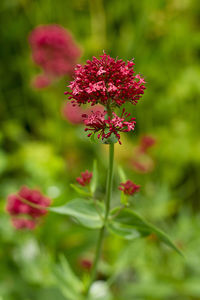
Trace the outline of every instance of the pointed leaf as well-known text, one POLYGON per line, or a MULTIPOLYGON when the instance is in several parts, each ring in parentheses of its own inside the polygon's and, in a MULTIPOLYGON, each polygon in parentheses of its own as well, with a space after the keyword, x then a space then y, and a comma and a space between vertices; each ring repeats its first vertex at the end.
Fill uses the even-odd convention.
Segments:
POLYGON ((124 238, 128 240, 131 240, 139 237, 142 235, 134 228, 133 228, 126 226, 121 223, 117 222, 111 222, 108 224, 108 228, 111 233, 115 234, 124 238))
POLYGON ((76 276, 71 269, 67 261, 64 256, 60 256, 61 263, 60 265, 56 265, 53 269, 53 274, 57 285, 68 300, 76 300, 78 299, 83 300, 81 294, 83 287, 81 282, 76 276))
POLYGON ((73 290, 81 292, 83 288, 82 282, 79 279, 74 273, 71 268, 67 260, 63 254, 59 256, 61 257, 60 258, 61 266, 63 270, 63 272, 66 282, 68 282, 73 289, 73 290))
MULTIPOLYGON (((146 236, 153 233, 163 242, 170 247, 180 254, 183 255, 180 251, 165 233, 159 229, 152 225, 146 221, 140 216, 131 210, 130 209, 126 209, 120 210, 120 208, 116 209, 111 212, 111 216, 116 214, 116 216, 113 220, 112 219, 108 225, 108 229, 112 232, 126 238, 129 238, 128 232, 132 230, 136 230, 140 235, 141 236, 146 236)), ((135 239, 136 235, 132 233, 135 239)))
POLYGON ((120 165, 118 168, 119 176, 121 181, 124 182, 127 180, 125 173, 122 167, 120 165))
POLYGON ((101 211, 103 216, 103 207, 97 203, 96 202, 96 206, 93 201, 89 200, 79 199, 75 199, 71 201, 66 203, 65 205, 56 207, 50 207, 49 210, 56 213, 70 216, 74 218, 82 225, 88 228, 101 228, 103 224, 101 217, 99 213, 101 211))
POLYGON ((70 184, 70 185, 75 191, 81 195, 88 197, 92 196, 91 195, 90 193, 80 187, 79 187, 74 184, 70 184))
MULTIPOLYGON (((124 171, 122 167, 120 165, 118 168, 119 175, 121 182, 126 182, 127 179, 124 171)), ((123 205, 127 205, 128 203, 128 197, 122 190, 121 195, 121 202, 123 205)))

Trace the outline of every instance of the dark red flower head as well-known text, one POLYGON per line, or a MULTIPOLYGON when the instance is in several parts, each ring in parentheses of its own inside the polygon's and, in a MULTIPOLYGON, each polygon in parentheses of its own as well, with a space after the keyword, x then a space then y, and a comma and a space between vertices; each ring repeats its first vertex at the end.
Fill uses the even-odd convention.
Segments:
POLYGON ((133 70, 134 65, 133 61, 127 61, 127 63, 122 60, 113 59, 108 55, 105 52, 98 60, 95 56, 91 61, 89 59, 86 64, 82 66, 83 65, 77 64, 75 71, 75 79, 71 82, 69 86, 71 90, 70 92, 66 92, 65 94, 70 95, 69 99, 71 99, 75 106, 77 104, 79 105, 87 103, 91 103, 91 105, 99 103, 106 106, 108 104, 114 106, 120 106, 126 102, 130 102, 136 104, 141 96, 144 92, 145 86, 144 87, 145 82, 143 78, 139 75, 135 75, 134 68, 133 70))
MULTIPOLYGON (((66 74, 73 75, 74 66, 76 65, 77 61, 81 54, 81 52, 79 48, 74 41, 70 33, 59 25, 40 25, 34 29, 31 33, 29 37, 29 41, 32 49, 32 56, 33 60, 37 65, 41 67, 44 73, 46 78, 50 81, 50 79, 65 75, 66 74)), ((42 83, 40 77, 40 81, 37 80, 37 87, 42 88, 44 83, 44 79, 42 83)))
POLYGON ((119 190, 123 191, 124 194, 128 195, 132 195, 139 191, 140 190, 140 186, 138 185, 137 185, 130 180, 128 180, 124 183, 120 183, 119 190))
POLYGON ((27 188, 29 187, 23 186, 17 194, 12 194, 8 196, 6 209, 9 214, 10 214, 12 218, 13 224, 17 229, 22 228, 26 228, 33 229, 36 225, 39 218, 47 213, 46 209, 50 204, 51 203, 50 199, 42 195, 40 191, 39 190, 31 189, 27 188))
POLYGON ((81 177, 76 178, 76 180, 80 185, 85 186, 89 184, 91 180, 93 175, 91 171, 90 173, 87 169, 86 171, 81 173, 81 177))

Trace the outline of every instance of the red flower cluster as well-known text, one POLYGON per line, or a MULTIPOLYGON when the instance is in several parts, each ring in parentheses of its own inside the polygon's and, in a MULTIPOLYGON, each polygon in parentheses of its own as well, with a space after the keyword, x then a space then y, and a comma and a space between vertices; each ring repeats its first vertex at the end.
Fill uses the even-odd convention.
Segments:
POLYGON ((130 116, 130 113, 125 112, 124 108, 122 111, 121 117, 118 117, 114 112, 112 113, 113 117, 112 119, 109 115, 108 119, 105 119, 106 112, 105 111, 102 113, 98 111, 93 113, 90 115, 83 115, 84 119, 84 122, 86 126, 85 131, 90 131, 92 132, 88 134, 88 137, 92 135, 92 133, 94 133, 99 132, 98 136, 96 137, 104 139, 106 139, 110 137, 112 133, 115 135, 119 142, 119 144, 121 144, 119 131, 120 132, 128 132, 132 130, 134 130, 135 124, 136 123, 135 118, 132 118, 128 121, 125 120, 130 116))
POLYGON ((40 75, 35 79, 35 83, 36 87, 41 88, 47 86, 53 79, 57 78, 66 74, 72 75, 73 73, 74 67, 77 62, 77 60, 80 56, 81 52, 80 50, 74 41, 70 33, 62 27, 58 25, 42 25, 37 27, 32 31, 30 35, 29 40, 32 50, 32 57, 35 63, 43 69, 44 74, 40 75))
POLYGON ((23 228, 34 229, 38 222, 39 218, 47 213, 46 209, 50 204, 51 203, 50 199, 42 195, 40 191, 39 190, 31 189, 27 188, 29 187, 23 186, 17 194, 12 194, 8 196, 6 209, 9 214, 11 215, 12 219, 13 226, 19 229, 23 228))
POLYGON ((133 65, 134 66, 133 60, 126 63, 122 60, 115 60, 105 53, 98 59, 94 56, 91 62, 89 59, 86 64, 83 66, 79 64, 76 66, 75 73, 75 80, 71 82, 69 86, 72 92, 67 92, 64 94, 70 95, 69 99, 72 99, 72 102, 79 105, 87 103, 91 103, 91 105, 99 103, 106 106, 107 104, 115 106, 120 106, 126 102, 130 102, 136 104, 141 96, 144 92, 145 86, 144 87, 145 82, 143 78, 140 77, 140 75, 134 75, 133 65))
POLYGON ((76 178, 76 180, 80 185, 85 186, 89 184, 91 180, 93 175, 91 171, 90 173, 87 169, 86 171, 81 173, 81 177, 76 178))
POLYGON ((137 185, 130 180, 128 180, 124 183, 120 183, 119 190, 123 191, 124 194, 128 195, 132 195, 139 191, 140 190, 140 186, 138 185, 137 185))

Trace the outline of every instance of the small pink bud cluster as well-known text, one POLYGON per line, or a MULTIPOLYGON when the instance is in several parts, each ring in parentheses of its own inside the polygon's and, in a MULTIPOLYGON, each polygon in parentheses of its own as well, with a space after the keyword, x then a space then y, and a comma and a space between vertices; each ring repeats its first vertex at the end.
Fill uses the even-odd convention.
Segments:
POLYGON ((70 33, 62 27, 58 25, 40 25, 33 30, 30 35, 29 38, 30 45, 32 49, 32 56, 33 60, 36 64, 42 68, 43 73, 39 75, 35 78, 34 83, 35 87, 40 88, 46 87, 55 79, 67 74, 72 75, 76 63, 81 54, 81 52, 79 48, 74 41, 70 33))
POLYGON ((34 229, 38 223, 40 217, 46 214, 47 212, 46 208, 50 205, 51 201, 50 199, 42 195, 40 191, 35 189, 29 189, 28 187, 24 186, 23 186, 17 194, 12 194, 8 196, 6 209, 9 214, 11 215, 13 226, 18 229, 26 228, 30 229, 34 229))
POLYGON ((126 195, 133 195, 140 190, 140 186, 138 185, 137 185, 130 180, 128 180, 124 183, 120 183, 119 190, 120 190, 126 195))
POLYGON ((76 180, 81 186, 85 186, 89 185, 89 184, 91 180, 93 175, 91 171, 90 173, 87 169, 86 171, 81 173, 81 176, 76 178, 76 180))
POLYGON ((98 111, 93 113, 90 115, 83 115, 84 119, 84 122, 86 126, 85 131, 91 131, 88 135, 88 137, 92 135, 94 133, 99 132, 97 137, 99 138, 106 139, 110 137, 112 133, 113 134, 115 135, 119 142, 119 144, 121 144, 119 131, 120 132, 128 132, 132 130, 134 130, 135 124, 136 123, 135 118, 128 119, 130 120, 128 121, 125 120, 129 117, 130 117, 130 113, 125 112, 124 108, 122 111, 121 117, 118 117, 114 112, 112 113, 113 117, 113 118, 108 117, 108 119, 105 119, 106 112, 105 111, 102 113, 98 111))

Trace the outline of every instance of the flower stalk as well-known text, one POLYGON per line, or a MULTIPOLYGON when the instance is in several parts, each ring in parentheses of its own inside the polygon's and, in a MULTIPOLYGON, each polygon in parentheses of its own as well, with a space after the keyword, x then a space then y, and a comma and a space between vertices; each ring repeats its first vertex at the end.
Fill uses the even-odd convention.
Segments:
POLYGON ((97 243, 95 257, 91 273, 90 281, 86 292, 86 297, 88 294, 91 286, 96 277, 99 261, 100 260, 103 243, 105 230, 106 224, 109 214, 110 208, 110 204, 112 192, 113 180, 113 176, 114 156, 114 145, 113 143, 109 145, 109 164, 107 178, 106 194, 105 207, 105 211, 104 222, 102 227, 100 230, 97 243))

